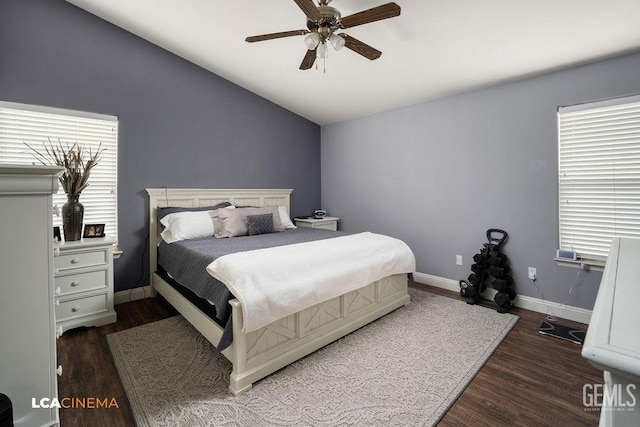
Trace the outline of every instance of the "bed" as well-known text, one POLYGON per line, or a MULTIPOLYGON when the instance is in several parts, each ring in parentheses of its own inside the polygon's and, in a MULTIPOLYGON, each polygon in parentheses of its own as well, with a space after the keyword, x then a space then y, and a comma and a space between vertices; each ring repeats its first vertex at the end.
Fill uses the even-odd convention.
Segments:
POLYGON ((250 389, 253 383, 320 348, 408 303, 407 273, 393 274, 368 284, 284 317, 253 331, 243 333, 243 307, 238 299, 230 299, 231 315, 229 324, 225 326, 212 318, 198 301, 186 297, 159 268, 157 248, 161 241, 161 227, 156 215, 156 209, 169 206, 182 207, 212 206, 224 202, 229 202, 238 206, 283 206, 289 214, 291 189, 197 189, 149 188, 149 245, 151 283, 155 291, 159 293, 215 347, 221 342, 225 329, 232 334, 231 344, 220 352, 233 364, 229 389, 235 396, 250 389))

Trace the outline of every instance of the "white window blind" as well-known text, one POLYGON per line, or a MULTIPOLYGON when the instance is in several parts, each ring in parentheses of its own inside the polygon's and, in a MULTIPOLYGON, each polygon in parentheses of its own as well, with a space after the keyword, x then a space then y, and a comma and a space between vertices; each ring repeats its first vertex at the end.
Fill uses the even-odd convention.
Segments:
MULTIPOLYGON (((97 165, 91 171, 88 185, 82 192, 79 200, 84 206, 84 224, 105 224, 105 233, 117 239, 117 150, 118 118, 113 116, 16 103, 0 102, 0 162, 16 164, 39 164, 26 144, 43 153, 45 144, 49 144, 49 140, 55 144, 59 141, 66 147, 78 143, 95 152, 99 146, 104 150, 97 165)), ((60 208, 67 200, 64 192, 61 187, 52 202, 60 208)), ((61 226, 61 217, 53 215, 54 225, 61 226)))
POLYGON ((640 238, 640 96, 625 98, 562 108, 558 111, 559 142, 559 248, 575 250, 583 259, 601 261, 606 259, 613 236, 640 238))

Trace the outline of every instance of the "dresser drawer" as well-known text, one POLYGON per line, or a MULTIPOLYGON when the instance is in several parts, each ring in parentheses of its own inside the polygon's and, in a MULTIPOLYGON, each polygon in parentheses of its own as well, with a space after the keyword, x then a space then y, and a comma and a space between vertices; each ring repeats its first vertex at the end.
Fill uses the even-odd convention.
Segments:
POLYGON ((295 225, 299 227, 303 227, 319 229, 331 230, 336 231, 339 218, 337 217, 326 217, 322 219, 308 218, 295 218, 295 225))
POLYGON ((327 222, 317 223, 312 225, 312 228, 321 229, 331 230, 336 231, 336 222, 331 221, 333 222, 327 222))
POLYGON ((59 276, 54 279, 55 283, 55 289, 60 289, 60 295, 64 296, 70 294, 91 290, 105 289, 109 285, 108 280, 107 269, 102 270, 69 275, 59 276))
POLYGON ((58 256, 54 258, 54 264, 55 272, 91 266, 102 265, 106 265, 107 261, 107 253, 104 249, 99 251, 83 252, 71 252, 69 253, 63 252, 58 256))
POLYGON ((61 302, 55 307, 56 321, 59 322, 78 317, 101 312, 107 311, 107 294, 103 294, 94 296, 61 302))

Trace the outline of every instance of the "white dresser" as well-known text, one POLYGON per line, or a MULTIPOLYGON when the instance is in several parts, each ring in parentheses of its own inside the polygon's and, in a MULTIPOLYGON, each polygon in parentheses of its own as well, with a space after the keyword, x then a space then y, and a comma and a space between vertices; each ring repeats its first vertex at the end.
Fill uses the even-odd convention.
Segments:
POLYGON ((54 275, 56 300, 55 306, 57 333, 61 335, 64 331, 81 326, 100 326, 115 322, 117 317, 114 308, 113 275, 113 239, 107 237, 103 238, 89 238, 78 241, 64 242, 54 244, 54 275))
POLYGON ((598 396, 594 395, 595 387, 586 389, 591 394, 585 397, 585 402, 592 402, 596 396, 601 404, 600 426, 640 426, 640 264, 640 239, 614 238, 612 243, 581 354, 593 365, 604 371, 604 387, 598 396))
POLYGON ((59 425, 57 409, 39 405, 40 400, 46 398, 45 404, 57 396, 55 325, 54 312, 52 194, 58 190, 57 174, 63 170, 57 167, 0 165, 0 384, 0 391, 8 395, 12 402, 15 427, 27 427, 59 425), (32 399, 36 399, 39 407, 33 408, 32 399))

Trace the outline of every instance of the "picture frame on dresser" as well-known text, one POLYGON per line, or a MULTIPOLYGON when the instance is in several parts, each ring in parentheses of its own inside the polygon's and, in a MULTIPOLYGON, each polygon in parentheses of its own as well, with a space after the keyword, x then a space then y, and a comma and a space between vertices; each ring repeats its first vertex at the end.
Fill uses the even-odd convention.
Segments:
POLYGON ((83 238, 98 238, 105 237, 105 224, 85 224, 83 232, 83 238))

